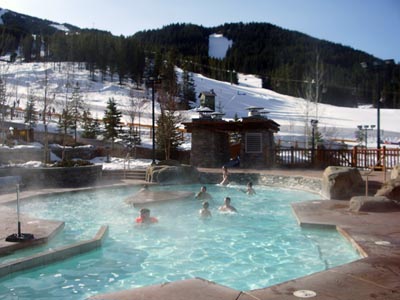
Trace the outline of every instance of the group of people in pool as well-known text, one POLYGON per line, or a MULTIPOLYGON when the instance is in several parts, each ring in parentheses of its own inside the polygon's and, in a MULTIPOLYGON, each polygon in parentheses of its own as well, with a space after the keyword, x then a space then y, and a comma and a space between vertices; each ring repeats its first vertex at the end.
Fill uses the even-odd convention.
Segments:
MULTIPOLYGON (((200 217, 205 218, 211 217, 211 212, 209 209, 209 202, 212 198, 208 192, 206 186, 202 186, 199 192, 196 194, 195 198, 202 201, 202 207, 199 212, 200 217)), ((150 209, 146 208, 142 208, 139 213, 141 214, 137 217, 135 221, 139 224, 146 224, 157 223, 158 219, 154 217, 150 216, 150 209)), ((231 205, 231 197, 225 197, 223 205, 219 207, 219 211, 224 212, 237 212, 236 208, 231 205)), ((220 185, 227 185, 229 182, 228 175, 229 175, 227 167, 223 165, 223 179, 220 185)), ((249 195, 255 194, 255 189, 254 191, 252 182, 248 182, 246 190, 241 190, 249 195)))
MULTIPOLYGON (((211 196, 207 191, 207 190, 206 186, 202 186, 199 192, 196 194, 195 199, 199 200, 203 200, 202 207, 200 211, 200 216, 203 217, 209 217, 211 216, 211 212, 209 210, 209 200, 213 199, 212 198, 211 196)), ((219 207, 220 212, 221 211, 232 212, 237 212, 236 208, 231 205, 231 201, 230 197, 225 197, 223 205, 219 207)))
MULTIPOLYGON (((225 197, 223 205, 219 207, 219 211, 226 212, 237 212, 236 208, 231 205, 231 201, 230 197, 225 197)), ((209 209, 209 202, 207 201, 203 201, 202 206, 202 207, 199 212, 200 217, 205 218, 212 217, 211 212, 209 209)))
MULTIPOLYGON (((220 183, 220 185, 224 185, 224 186, 229 184, 229 175, 228 168, 225 166, 223 166, 222 169, 222 180, 220 183)), ((248 182, 246 191, 245 191, 248 195, 252 195, 256 193, 255 192, 253 188, 252 182, 248 182)))
MULTIPOLYGON (((200 190, 195 197, 195 198, 199 200, 203 200, 202 205, 202 207, 199 212, 200 217, 205 217, 203 218, 211 217, 211 213, 209 209, 209 200, 213 198, 211 196, 207 191, 207 190, 206 186, 202 186, 200 190)), ((222 212, 237 212, 236 208, 235 207, 231 205, 231 198, 229 197, 225 197, 224 200, 224 204, 217 209, 222 212)), ((255 194, 255 189, 254 191, 252 182, 248 182, 247 187, 247 189, 242 191, 249 195, 251 195, 255 194)))

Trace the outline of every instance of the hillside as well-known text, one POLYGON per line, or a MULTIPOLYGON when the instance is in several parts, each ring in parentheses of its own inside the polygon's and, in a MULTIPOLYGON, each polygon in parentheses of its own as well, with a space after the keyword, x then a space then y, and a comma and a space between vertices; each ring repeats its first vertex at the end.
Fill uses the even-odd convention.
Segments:
POLYGON ((45 20, 31 16, 26 15, 15 12, 5 9, 0 8, 0 13, 1 17, 0 20, 0 24, 5 26, 12 30, 12 29, 20 31, 21 33, 42 34, 54 34, 57 30, 70 31, 79 31, 79 28, 70 24, 60 24, 49 20, 45 20))
MULTIPOLYGON (((261 88, 261 80, 255 76, 239 74, 237 85, 219 81, 206 77, 200 74, 193 74, 195 84, 196 94, 213 89, 216 94, 216 108, 226 114, 224 118, 232 119, 236 116, 241 117, 247 116, 247 107, 252 106, 263 107, 269 112, 268 117, 281 124, 280 131, 276 136, 276 140, 280 139, 287 145, 292 145, 297 141, 301 147, 305 140, 304 136, 311 119, 316 117, 319 121, 319 128, 325 140, 337 139, 355 140, 355 133, 359 124, 376 125, 376 109, 369 107, 352 108, 340 107, 324 104, 315 104, 303 99, 277 93, 273 91, 261 88)), ((17 99, 20 108, 25 109, 28 96, 34 96, 36 100, 36 106, 37 112, 43 110, 44 80, 47 69, 48 79, 48 92, 52 99, 50 105, 54 112, 60 114, 65 104, 65 99, 71 97, 72 91, 66 87, 67 77, 73 82, 79 82, 81 96, 84 101, 85 109, 89 109, 92 115, 102 120, 108 99, 112 97, 116 100, 118 107, 123 113, 123 121, 126 125, 131 121, 128 115, 131 99, 140 105, 140 118, 138 113, 134 122, 142 124, 143 138, 144 144, 150 145, 151 140, 147 138, 151 121, 151 92, 142 89, 138 90, 132 85, 120 85, 109 80, 92 82, 90 72, 68 63, 64 63, 56 67, 52 64, 40 63, 7 64, 7 89, 9 93, 8 102, 10 106, 17 99)), ((382 108, 381 113, 382 140, 389 143, 398 143, 400 139, 400 124, 398 120, 399 110, 382 108)), ((180 111, 186 120, 199 117, 197 111, 180 111)), ((53 118, 50 122, 50 130, 54 131, 58 130, 58 118, 53 118)), ((371 132, 368 141, 373 148, 376 143, 376 131, 371 132)), ((21 114, 19 118, 14 118, 13 122, 24 123, 24 118, 21 114)), ((160 112, 158 103, 156 103, 156 119, 160 112)), ((182 73, 182 69, 176 69, 179 79, 182 73)), ((42 130, 42 126, 39 122, 36 130, 42 130)), ((190 147, 190 137, 184 147, 190 147)), ((95 78, 102 76, 98 71, 95 78)), ((0 63, 0 67, 4 67, 5 63, 0 63)))
POLYGON ((263 87, 294 96, 312 98, 319 97, 319 102, 352 107, 361 102, 375 104, 383 89, 388 107, 400 107, 400 67, 392 62, 385 61, 361 51, 327 41, 317 39, 301 33, 284 29, 268 23, 232 23, 210 28, 189 24, 172 24, 157 30, 138 32, 134 36, 147 50, 164 52, 173 51, 182 58, 177 64, 183 68, 206 75, 219 80, 231 81, 231 71, 259 75, 263 80, 263 87), (215 32, 224 36, 231 41, 232 45, 223 59, 215 59, 208 57, 208 42, 215 32), (360 66, 362 62, 375 67, 367 71, 360 66), (321 91, 318 95, 313 94, 317 88, 321 91), (394 86, 388 82, 395 82, 394 86))
POLYGON ((350 107, 354 107, 362 103, 376 105, 381 96, 385 98, 384 106, 388 108, 400 108, 400 65, 374 57, 364 52, 341 45, 314 38, 299 32, 287 30, 268 23, 231 23, 209 28, 192 24, 173 24, 165 26, 161 29, 141 31, 129 37, 115 36, 103 31, 81 29, 68 24, 59 24, 1 9, 0 40, 0 56, 9 53, 14 60, 18 54, 26 61, 72 62, 84 62, 89 69, 93 78, 94 72, 99 69, 103 76, 118 74, 120 84, 130 80, 136 82, 138 86, 148 77, 162 74, 149 74, 156 72, 163 62, 219 80, 237 83, 237 73, 257 74, 262 80, 262 86, 280 93, 310 99, 317 102, 350 107), (225 37, 232 43, 225 56, 209 57, 209 39, 215 34, 225 37))

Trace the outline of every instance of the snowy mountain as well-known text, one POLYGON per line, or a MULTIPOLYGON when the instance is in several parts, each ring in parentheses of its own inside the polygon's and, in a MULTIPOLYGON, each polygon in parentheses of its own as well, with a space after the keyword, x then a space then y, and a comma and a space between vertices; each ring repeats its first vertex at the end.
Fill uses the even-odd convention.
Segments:
POLYGON ((57 31, 80 31, 81 29, 77 27, 70 24, 60 24, 55 22, 34 17, 19 13, 6 9, 0 8, 0 25, 4 25, 6 30, 7 29, 13 30, 17 28, 17 32, 21 33, 40 34, 51 34, 57 31))
MULTIPOLYGON (((377 125, 377 110, 372 108, 355 108, 337 107, 332 105, 311 103, 304 99, 279 94, 273 91, 261 88, 261 80, 255 76, 240 74, 238 85, 213 80, 198 74, 193 74, 197 93, 214 90, 216 97, 216 109, 226 114, 225 118, 231 119, 236 116, 241 117, 247 116, 247 108, 251 106, 263 107, 269 112, 267 116, 281 125, 281 130, 275 137, 287 143, 300 142, 299 147, 305 141, 304 136, 309 129, 310 119, 319 119, 319 129, 325 140, 355 140, 355 133, 358 125, 377 125)), ((71 98, 72 86, 78 81, 82 98, 94 117, 102 119, 108 99, 112 97, 118 102, 118 107, 124 114, 123 120, 126 124, 130 121, 126 111, 132 98, 141 103, 140 109, 141 113, 140 123, 151 125, 151 93, 145 90, 134 90, 128 85, 119 86, 117 82, 105 81, 90 81, 88 71, 78 68, 78 64, 66 63, 61 64, 29 63, 16 63, 12 64, 0 63, 0 73, 7 82, 8 105, 12 106, 15 102, 18 107, 25 109, 28 95, 33 95, 37 100, 36 109, 42 111, 46 73, 48 78, 48 97, 52 100, 50 105, 56 113, 60 113, 66 99, 71 98)), ((400 142, 400 133, 399 110, 381 108, 381 137, 385 142, 400 142)), ((376 130, 369 133, 368 141, 371 147, 376 146, 376 130)), ((198 113, 192 110, 182 112, 187 120, 198 117, 198 113)), ((56 120, 52 120, 53 130, 57 128, 56 120)), ((12 121, 23 123, 23 118, 21 117, 12 121)), ((156 114, 160 113, 159 108, 156 104, 156 114)), ((177 69, 177 73, 181 73, 181 69, 177 69)))

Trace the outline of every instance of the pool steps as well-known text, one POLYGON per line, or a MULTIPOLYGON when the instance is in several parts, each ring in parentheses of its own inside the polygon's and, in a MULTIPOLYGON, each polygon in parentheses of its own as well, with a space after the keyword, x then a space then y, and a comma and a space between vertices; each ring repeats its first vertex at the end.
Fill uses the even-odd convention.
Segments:
POLYGON ((108 232, 108 226, 103 224, 92 239, 82 241, 54 249, 44 251, 37 254, 22 258, 14 260, 10 262, 4 263, 0 265, 0 277, 4 277, 13 273, 25 270, 36 267, 42 266, 67 259, 68 258, 91 251, 100 247, 101 247, 103 239, 108 232))

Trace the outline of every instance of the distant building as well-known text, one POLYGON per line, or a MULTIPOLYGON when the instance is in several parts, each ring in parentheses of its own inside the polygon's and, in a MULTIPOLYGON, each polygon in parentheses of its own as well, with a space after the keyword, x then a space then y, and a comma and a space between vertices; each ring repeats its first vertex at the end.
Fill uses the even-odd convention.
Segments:
POLYGON ((215 111, 215 97, 216 95, 213 89, 209 90, 211 91, 204 91, 199 94, 200 102, 200 106, 203 107, 207 107, 211 109, 213 111, 215 111))

